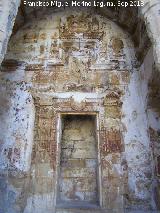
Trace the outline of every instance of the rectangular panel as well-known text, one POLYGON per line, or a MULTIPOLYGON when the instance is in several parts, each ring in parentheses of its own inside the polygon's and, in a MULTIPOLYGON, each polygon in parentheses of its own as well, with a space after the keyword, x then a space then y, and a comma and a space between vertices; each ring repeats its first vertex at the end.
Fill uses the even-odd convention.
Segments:
POLYGON ((97 142, 96 129, 96 117, 92 115, 63 115, 62 120, 62 130, 61 143, 60 166, 59 182, 58 193, 58 201, 61 203, 65 202, 75 204, 79 202, 83 204, 94 204, 98 205, 99 196, 98 193, 98 176, 97 172, 98 168, 97 164, 98 160, 97 142))

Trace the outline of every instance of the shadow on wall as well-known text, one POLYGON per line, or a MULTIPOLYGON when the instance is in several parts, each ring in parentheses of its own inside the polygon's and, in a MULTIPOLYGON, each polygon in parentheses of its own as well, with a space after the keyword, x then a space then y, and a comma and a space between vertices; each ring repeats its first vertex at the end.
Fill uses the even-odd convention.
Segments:
MULTIPOLYGON (((160 141, 160 129, 155 129, 150 127, 150 131, 149 129, 150 135, 151 145, 153 153, 153 156, 155 164, 154 170, 155 176, 155 180, 154 191, 155 201, 158 209, 160 209, 160 182, 158 177, 160 177, 160 145, 159 147, 160 141)), ((148 87, 149 88, 148 101, 148 108, 155 113, 156 113, 156 120, 158 121, 160 117, 160 105, 159 107, 160 101, 160 84, 159 86, 160 78, 160 72, 158 71, 154 68, 152 74, 148 87)))
POLYGON ((160 72, 156 70, 153 70, 152 76, 148 86, 149 90, 148 103, 149 108, 151 108, 156 112, 157 112, 160 117, 160 109, 159 105, 160 101, 160 82, 159 84, 160 80, 160 72))

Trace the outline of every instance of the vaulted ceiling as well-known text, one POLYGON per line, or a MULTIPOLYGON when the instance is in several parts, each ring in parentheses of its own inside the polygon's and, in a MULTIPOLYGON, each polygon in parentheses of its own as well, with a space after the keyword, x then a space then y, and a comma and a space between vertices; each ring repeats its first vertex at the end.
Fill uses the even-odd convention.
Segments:
MULTIPOLYGON (((146 29, 145 24, 139 13, 138 7, 98 7, 96 8, 94 7, 95 12, 100 14, 110 19, 120 26, 131 35, 131 37, 135 45, 136 54, 139 61, 142 62, 145 55, 148 49, 151 45, 151 43, 148 37, 146 29)), ((28 22, 32 19, 37 19, 43 16, 43 14, 44 14, 49 11, 53 11, 53 13, 58 10, 64 10, 64 8, 44 7, 31 7, 25 6, 23 2, 22 2, 17 15, 13 31, 12 35, 13 34, 15 34, 24 24, 28 22)), ((118 0, 114 0, 112 1, 116 1, 118 0)), ((103 0, 106 1, 107 3, 107 0, 103 0)))

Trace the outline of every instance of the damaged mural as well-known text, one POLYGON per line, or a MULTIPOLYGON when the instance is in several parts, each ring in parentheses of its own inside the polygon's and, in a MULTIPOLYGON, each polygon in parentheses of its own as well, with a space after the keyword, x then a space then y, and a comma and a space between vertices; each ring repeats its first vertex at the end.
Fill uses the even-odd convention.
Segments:
MULTIPOLYGON (((159 212, 160 206, 160 144, 159 75, 159 44, 158 33, 154 31, 156 25, 148 21, 155 8, 150 6, 149 0, 139 12, 137 8, 115 9, 92 8, 76 9, 55 9, 51 8, 37 9, 28 8, 18 1, 1 1, 0 7, 7 8, 4 18, 0 23, 2 30, 0 34, 1 67, 0 80, 0 213, 112 213, 122 213, 159 212), (5 20, 9 16, 7 28, 5 20)), ((0 13, 3 16, 3 9, 0 13)))

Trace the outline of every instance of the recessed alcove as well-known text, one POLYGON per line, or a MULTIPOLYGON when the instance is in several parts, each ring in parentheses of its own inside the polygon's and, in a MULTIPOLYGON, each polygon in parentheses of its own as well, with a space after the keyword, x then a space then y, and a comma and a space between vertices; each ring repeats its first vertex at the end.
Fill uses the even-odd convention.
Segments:
POLYGON ((98 166, 98 146, 96 117, 96 115, 74 114, 65 114, 61 116, 61 122, 60 153, 59 162, 60 166, 58 170, 57 203, 57 207, 72 208, 98 208, 99 204, 99 189, 98 166))

